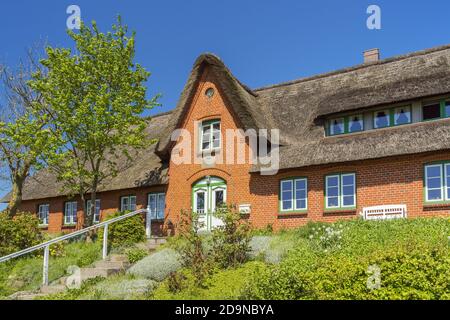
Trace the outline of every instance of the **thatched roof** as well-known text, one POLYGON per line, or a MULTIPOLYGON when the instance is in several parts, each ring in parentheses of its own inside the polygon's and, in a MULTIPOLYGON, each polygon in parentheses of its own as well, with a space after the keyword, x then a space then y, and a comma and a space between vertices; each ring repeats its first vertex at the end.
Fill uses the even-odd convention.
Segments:
MULTIPOLYGON (((176 107, 171 113, 153 118, 149 124, 149 130, 153 137, 159 137, 159 143, 142 152, 129 169, 125 170, 102 187, 104 191, 167 183, 167 163, 172 145, 170 138, 172 131, 180 126, 190 106, 202 73, 207 66, 211 69, 228 105, 238 118, 243 129, 280 129, 280 169, 297 168, 307 166, 386 157, 450 149, 450 119, 433 121, 330 137, 325 137, 324 119, 336 113, 361 110, 373 107, 450 93, 450 44, 405 55, 360 65, 328 73, 262 88, 251 90, 234 77, 230 71, 219 58, 211 54, 203 54, 197 59, 176 107)), ((57 196, 60 189, 52 174, 43 171, 27 181, 24 194, 24 200, 57 196)), ((256 165, 253 171, 260 170, 256 165)))
MULTIPOLYGON (((123 168, 116 177, 111 178, 107 180, 99 187, 99 191, 108 191, 156 185, 167 184, 167 164, 163 163, 155 153, 155 143, 148 147, 139 151, 133 150, 128 151, 134 160, 128 166, 126 157, 119 158, 118 165, 123 168)), ((23 200, 29 200, 56 197, 62 194, 61 184, 56 180, 56 176, 47 170, 43 169, 27 179, 23 191, 23 200)), ((158 138, 163 130, 167 125, 171 112, 152 117, 148 122, 147 130, 149 139, 158 138)), ((8 201, 10 195, 6 195, 1 201, 4 202, 8 201)))

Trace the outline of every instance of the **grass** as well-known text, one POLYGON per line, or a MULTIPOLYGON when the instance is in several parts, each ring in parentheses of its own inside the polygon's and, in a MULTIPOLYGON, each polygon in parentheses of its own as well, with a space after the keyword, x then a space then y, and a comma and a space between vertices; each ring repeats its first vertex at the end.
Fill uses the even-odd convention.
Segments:
MULTIPOLYGON (((43 258, 41 252, 39 256, 31 256, 15 259, 11 261, 0 264, 0 297, 6 297, 17 291, 30 291, 37 290, 40 286, 42 281, 43 258)), ((95 261, 100 259, 101 255, 101 245, 98 243, 74 242, 65 245, 62 256, 58 257, 50 257, 49 264, 49 278, 50 282, 55 280, 65 275, 68 267, 74 265, 81 267, 89 265, 95 261)))

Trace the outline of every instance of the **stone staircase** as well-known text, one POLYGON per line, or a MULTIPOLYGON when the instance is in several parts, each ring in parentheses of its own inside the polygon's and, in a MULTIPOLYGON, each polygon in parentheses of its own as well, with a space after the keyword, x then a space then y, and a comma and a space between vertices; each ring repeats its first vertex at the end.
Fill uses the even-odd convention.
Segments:
MULTIPOLYGON (((35 291, 25 291, 17 292, 10 296, 9 297, 10 300, 32 300, 39 297, 43 297, 52 294, 60 293, 64 291, 73 284, 73 281, 80 283, 86 280, 101 277, 107 278, 112 275, 124 272, 131 266, 126 255, 118 254, 112 254, 105 260, 96 261, 93 265, 79 269, 79 273, 75 275, 65 276, 58 279, 46 286, 45 285, 41 286, 39 290, 35 291)), ((150 253, 155 250, 162 244, 166 242, 166 239, 161 237, 153 237, 144 243, 137 244, 138 247, 146 250, 150 253)))

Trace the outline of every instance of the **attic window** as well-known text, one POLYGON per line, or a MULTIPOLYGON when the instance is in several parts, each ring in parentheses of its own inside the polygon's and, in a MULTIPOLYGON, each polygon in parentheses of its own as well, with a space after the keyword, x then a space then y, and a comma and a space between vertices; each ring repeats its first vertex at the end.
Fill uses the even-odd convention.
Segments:
POLYGON ((209 98, 212 98, 215 92, 213 88, 209 88, 205 91, 205 95, 209 98))
POLYGON ((427 120, 436 119, 441 117, 441 109, 439 101, 438 103, 431 104, 423 106, 422 110, 423 112, 423 120, 427 120))
POLYGON ((390 111, 388 110, 381 110, 374 113, 374 128, 381 128, 388 127, 391 125, 390 120, 390 111))

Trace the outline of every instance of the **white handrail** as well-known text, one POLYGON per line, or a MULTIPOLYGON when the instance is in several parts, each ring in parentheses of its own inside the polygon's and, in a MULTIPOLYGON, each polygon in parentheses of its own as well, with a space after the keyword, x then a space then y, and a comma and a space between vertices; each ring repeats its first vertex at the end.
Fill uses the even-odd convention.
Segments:
POLYGON ((49 246, 56 243, 84 234, 90 231, 105 227, 104 232, 103 246, 102 251, 102 255, 103 259, 106 259, 107 253, 107 245, 108 225, 112 224, 114 223, 142 213, 146 213, 146 236, 148 240, 151 236, 151 223, 150 208, 148 205, 147 209, 140 209, 115 218, 105 221, 83 229, 55 238, 45 242, 2 257, 0 257, 0 263, 13 259, 18 257, 41 249, 45 249, 44 251, 43 284, 48 286, 48 272, 49 250, 49 246))

